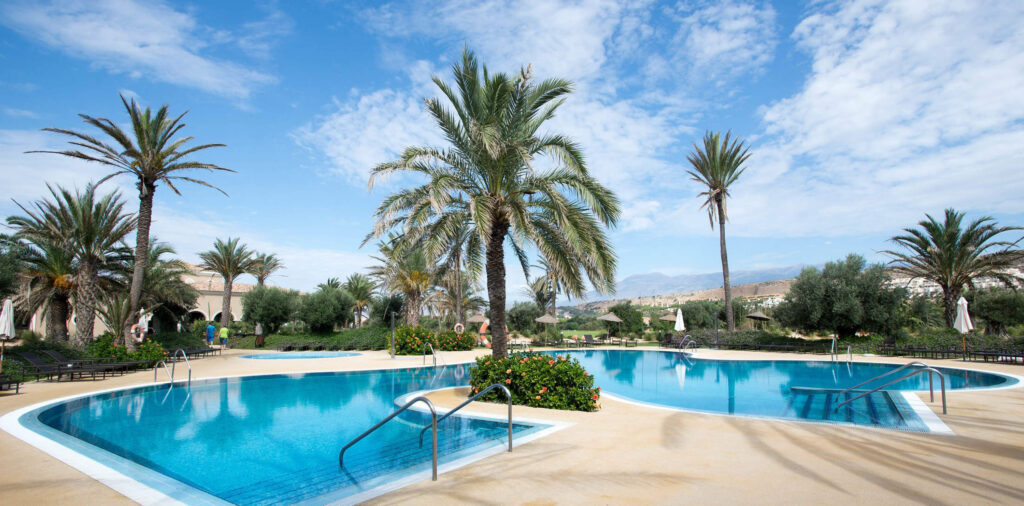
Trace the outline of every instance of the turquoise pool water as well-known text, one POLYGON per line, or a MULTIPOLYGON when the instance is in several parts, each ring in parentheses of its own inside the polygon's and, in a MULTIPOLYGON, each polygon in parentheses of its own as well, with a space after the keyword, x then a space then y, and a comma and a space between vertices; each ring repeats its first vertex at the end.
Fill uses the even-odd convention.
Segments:
POLYGON ((240 357, 247 359, 270 360, 293 359, 309 359, 330 358, 351 357, 360 355, 360 353, 348 352, 335 352, 295 352, 271 353, 244 355, 240 357))
MULTIPOLYGON (((918 375, 886 388, 896 393, 878 392, 834 411, 834 406, 853 395, 837 396, 839 391, 896 368, 899 364, 837 363, 826 361, 730 361, 697 359, 686 353, 624 350, 579 350, 554 354, 567 354, 578 359, 595 377, 595 384, 601 386, 603 392, 638 402, 699 411, 740 415, 846 423, 910 430, 928 430, 898 392, 902 390, 928 390, 927 375, 918 375)), ((947 389, 983 388, 1012 385, 1018 381, 1014 378, 983 372, 938 368, 946 375, 947 389)), ((882 382, 865 385, 869 388, 883 384, 882 382)), ((940 394, 936 379, 936 401, 940 394)), ((900 377, 898 372, 885 381, 900 377)))
MULTIPOLYGON (((408 410, 347 451, 345 469, 339 469, 338 453, 343 445, 395 410, 394 400, 407 392, 468 384, 468 365, 455 365, 442 368, 415 368, 381 371, 256 376, 192 382, 191 390, 180 382, 172 388, 164 384, 111 392, 81 398, 30 412, 21 418, 22 424, 45 435, 52 428, 89 445, 77 444, 76 449, 117 468, 117 460, 105 458, 101 449, 174 479, 223 501, 239 504, 286 504, 309 500, 317 501, 336 500, 430 469, 429 431, 426 444, 421 450, 417 443, 420 429, 430 421, 429 415, 408 410)), ((439 461, 443 464, 494 445, 507 444, 507 423, 454 416, 439 425, 439 461)), ((159 490, 163 487, 157 479, 142 477, 128 468, 118 470, 159 490)), ((515 423, 516 438, 547 426, 515 423)), ((199 495, 178 500, 194 504, 211 498, 199 495)))

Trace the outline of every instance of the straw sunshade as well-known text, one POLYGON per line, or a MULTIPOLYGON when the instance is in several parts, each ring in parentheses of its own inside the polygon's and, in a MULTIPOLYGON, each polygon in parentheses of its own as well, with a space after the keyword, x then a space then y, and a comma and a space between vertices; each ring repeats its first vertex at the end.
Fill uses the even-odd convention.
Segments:
POLYGON ((613 313, 608 313, 597 318, 597 319, 610 322, 621 323, 622 321, 618 316, 613 313))
POLYGON ((487 317, 483 314, 478 314, 470 317, 467 321, 471 323, 483 323, 487 322, 487 317))
POLYGON ((535 319, 535 322, 549 324, 555 324, 559 322, 557 318, 549 314, 546 314, 542 316, 535 319))
POLYGON ((753 313, 746 315, 746 318, 754 320, 767 321, 771 319, 763 313, 759 311, 753 313))

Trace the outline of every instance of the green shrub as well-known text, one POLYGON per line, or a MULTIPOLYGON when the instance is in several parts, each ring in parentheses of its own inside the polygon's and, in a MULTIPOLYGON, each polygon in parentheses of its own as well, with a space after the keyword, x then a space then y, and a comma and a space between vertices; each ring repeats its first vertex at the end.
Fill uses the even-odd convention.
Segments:
POLYGON ((115 343, 111 334, 107 333, 97 338, 86 345, 85 352, 89 357, 106 359, 109 358, 125 362, 128 358, 128 352, 126 346, 121 346, 115 343))
POLYGON ((202 334, 167 332, 149 334, 147 337, 152 340, 160 344, 163 348, 169 352, 173 352, 179 348, 185 349, 195 347, 205 346, 205 339, 202 334))
POLYGON ((202 319, 193 321, 190 325, 189 333, 202 338, 205 339, 205 335, 206 329, 208 322, 202 319))
POLYGON ((474 348, 476 341, 475 335, 468 333, 464 333, 460 335, 453 331, 447 331, 436 335, 436 341, 439 346, 439 350, 444 351, 468 351, 474 348))
POLYGON ((25 370, 25 366, 18 360, 7 359, 3 361, 2 372, 5 375, 16 381, 25 381, 28 375, 25 370))
POLYGON ((129 355, 129 358, 134 361, 142 361, 149 362, 149 366, 166 359, 168 354, 160 344, 148 338, 138 345, 137 350, 129 355))
POLYGON ((425 343, 430 343, 436 351, 439 347, 436 335, 423 327, 409 327, 407 326, 396 329, 395 334, 395 353, 398 355, 421 355, 424 351, 425 343))
MULTIPOLYGON (((512 354, 499 360, 489 356, 477 358, 475 366, 470 369, 471 395, 493 384, 505 385, 512 392, 513 404, 552 409, 583 411, 594 411, 599 409, 600 387, 593 387, 593 378, 575 358, 529 352, 512 354)), ((504 393, 496 389, 485 395, 482 400, 496 402, 505 402, 504 393)))
POLYGON ((270 333, 276 332, 283 324, 291 320, 298 307, 299 296, 297 292, 271 287, 257 287, 243 296, 243 320, 253 323, 258 322, 263 323, 265 332, 270 333))

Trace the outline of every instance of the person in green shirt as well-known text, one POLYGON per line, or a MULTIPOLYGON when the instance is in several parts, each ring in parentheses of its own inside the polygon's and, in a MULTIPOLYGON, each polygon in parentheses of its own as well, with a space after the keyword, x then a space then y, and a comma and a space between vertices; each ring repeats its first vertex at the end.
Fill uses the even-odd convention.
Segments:
POLYGON ((226 327, 222 327, 220 330, 220 343, 222 347, 226 348, 227 344, 227 340, 229 336, 229 329, 226 327))

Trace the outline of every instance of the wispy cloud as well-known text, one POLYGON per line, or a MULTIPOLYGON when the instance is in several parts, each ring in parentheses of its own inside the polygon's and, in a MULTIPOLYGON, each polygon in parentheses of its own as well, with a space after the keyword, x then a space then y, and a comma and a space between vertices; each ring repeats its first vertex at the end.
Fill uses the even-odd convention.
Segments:
MULTIPOLYGON (((217 42, 217 33, 202 25, 190 14, 179 11, 159 1, 147 2, 120 0, 72 1, 65 2, 12 2, 0 7, 0 22, 35 40, 79 58, 88 60, 98 67, 114 73, 126 74, 134 78, 146 78, 191 88, 241 101, 247 100, 256 88, 275 82, 274 77, 236 62, 209 55, 211 44, 217 42)), ((262 37, 247 42, 249 49, 260 52, 262 37)))
POLYGON ((5 115, 15 118, 25 118, 34 119, 39 117, 37 113, 29 110, 20 109, 8 107, 4 107, 3 110, 5 115))

